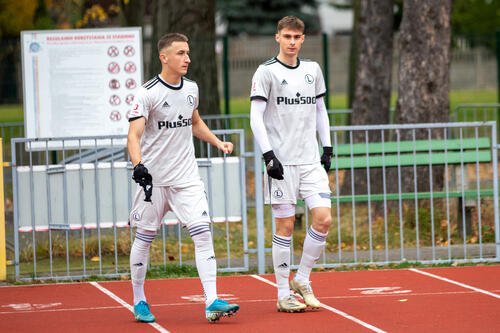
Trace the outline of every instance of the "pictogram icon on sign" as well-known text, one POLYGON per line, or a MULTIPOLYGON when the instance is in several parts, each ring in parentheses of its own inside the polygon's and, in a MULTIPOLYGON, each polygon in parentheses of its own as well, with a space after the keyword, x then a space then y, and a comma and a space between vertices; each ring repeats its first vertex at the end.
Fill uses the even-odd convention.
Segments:
POLYGON ((136 70, 136 65, 132 62, 131 61, 126 63, 125 62, 124 69, 127 73, 134 73, 136 70))
POLYGON ((127 79, 125 84, 128 89, 135 89, 136 87, 136 83, 134 79, 128 78, 130 79, 127 79))
POLYGON ((109 100, 110 104, 113 105, 119 105, 121 102, 120 97, 117 95, 112 95, 109 100))
POLYGON ((120 70, 120 69, 119 65, 115 62, 110 62, 112 63, 109 63, 108 67, 108 71, 113 74, 117 74, 120 70))
POLYGON ((118 121, 121 120, 121 114, 120 112, 115 110, 111 112, 109 118, 110 116, 110 120, 114 121, 118 121))
POLYGON ((119 51, 117 47, 115 46, 111 46, 108 48, 108 52, 107 52, 110 57, 115 57, 119 55, 119 51))
POLYGON ((132 105, 134 99, 134 95, 133 94, 129 94, 128 96, 127 94, 125 101, 128 105, 132 105))
POLYGON ((120 84, 118 80, 116 79, 111 79, 109 83, 109 87, 112 89, 118 89, 120 88, 120 84))
POLYGON ((125 55, 129 57, 133 56, 135 53, 135 48, 134 50, 133 46, 129 45, 125 47, 123 52, 124 52, 125 55))

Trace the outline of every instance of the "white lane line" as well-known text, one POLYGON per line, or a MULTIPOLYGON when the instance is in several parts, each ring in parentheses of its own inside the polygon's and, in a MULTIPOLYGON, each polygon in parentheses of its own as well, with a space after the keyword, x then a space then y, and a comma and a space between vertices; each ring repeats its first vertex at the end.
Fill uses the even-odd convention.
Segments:
MULTIPOLYGON (((377 333, 387 333, 387 332, 380 329, 363 321, 352 316, 344 312, 337 309, 321 303, 321 306, 326 309, 341 316, 354 322, 377 333)), ((250 275, 250 276, 258 280, 273 286, 277 288, 277 285, 271 281, 254 274, 250 275)))
MULTIPOLYGON (((125 308, 133 313, 133 307, 124 301, 112 292, 100 285, 96 282, 90 282, 91 286, 92 285, 107 295, 120 304, 125 308)), ((152 322, 154 323, 147 323, 161 333, 171 333, 166 329, 159 324, 152 322)))
POLYGON ((413 272, 428 276, 437 279, 453 284, 460 286, 464 288, 470 289, 483 294, 491 296, 495 298, 500 299, 500 295, 489 292, 485 290, 468 285, 443 277, 430 273, 417 269, 411 268, 409 270, 413 272))
POLYGON ((0 314, 21 314, 36 313, 40 313, 55 312, 76 311, 84 311, 99 310, 120 309, 123 307, 119 306, 108 306, 106 307, 92 307, 70 308, 52 309, 48 309, 38 310, 40 309, 32 310, 24 310, 8 311, 4 311, 0 312, 0 314))
POLYGON ((253 274, 250 275, 250 276, 258 280, 268 284, 272 286, 277 288, 277 284, 276 284, 269 280, 261 277, 261 276, 253 274))
MULTIPOLYGON (((0 311, 0 315, 21 314, 48 312, 84 311, 100 310, 121 309, 123 306, 106 306, 102 307, 91 307, 71 308, 49 309, 24 310, 8 311, 0 311)), ((401 298, 403 295, 387 294, 389 295, 352 295, 330 296, 322 296, 317 299, 344 299, 367 298, 377 298, 381 297, 386 298, 401 298)), ((455 291, 451 292, 435 292, 415 293, 403 294, 406 296, 424 296, 447 295, 464 295, 475 294, 477 291, 455 291)), ((189 302, 191 303, 164 303, 151 305, 151 307, 187 306, 199 305, 204 303, 189 302)), ((275 298, 271 299, 264 299, 238 300, 239 303, 275 302, 275 298)), ((500 292, 500 290, 492 290, 492 292, 500 292)), ((0 307, 6 307, 4 304, 0 307)), ((262 282, 268 283, 267 280, 262 282)))

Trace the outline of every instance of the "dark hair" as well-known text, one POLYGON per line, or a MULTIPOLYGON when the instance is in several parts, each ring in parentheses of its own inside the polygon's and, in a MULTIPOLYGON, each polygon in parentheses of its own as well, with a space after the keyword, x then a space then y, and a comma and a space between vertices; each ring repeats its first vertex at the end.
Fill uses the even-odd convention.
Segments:
POLYGON ((304 22, 300 19, 294 16, 284 16, 278 23, 277 28, 278 34, 282 29, 287 28, 294 30, 298 30, 302 32, 303 34, 305 27, 305 26, 304 22))
POLYGON ((159 54, 163 49, 168 47, 174 42, 187 42, 188 38, 183 34, 177 33, 167 33, 159 39, 159 40, 157 45, 159 54))

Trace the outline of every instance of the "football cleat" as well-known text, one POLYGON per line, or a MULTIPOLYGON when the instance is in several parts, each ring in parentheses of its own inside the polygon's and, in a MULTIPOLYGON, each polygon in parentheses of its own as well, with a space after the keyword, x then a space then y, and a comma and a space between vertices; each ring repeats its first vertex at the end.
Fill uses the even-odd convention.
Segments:
POLYGON ((277 300, 277 308, 278 312, 287 312, 291 313, 296 312, 304 312, 307 306, 303 303, 299 302, 293 295, 290 295, 285 297, 277 300))
POLYGON ((155 321, 155 319, 154 315, 150 312, 149 305, 144 301, 140 301, 138 304, 134 305, 134 314, 135 318, 137 321, 150 323, 155 321))
POLYGON ((303 297, 305 304, 309 306, 314 309, 320 308, 321 304, 318 299, 314 296, 311 286, 311 282, 310 281, 306 282, 298 282, 293 279, 292 279, 290 283, 290 286, 292 290, 303 297))
POLYGON ((205 309, 206 319, 210 322, 214 322, 218 320, 222 317, 234 315, 239 309, 239 305, 235 304, 229 304, 227 301, 216 299, 210 306, 205 309))

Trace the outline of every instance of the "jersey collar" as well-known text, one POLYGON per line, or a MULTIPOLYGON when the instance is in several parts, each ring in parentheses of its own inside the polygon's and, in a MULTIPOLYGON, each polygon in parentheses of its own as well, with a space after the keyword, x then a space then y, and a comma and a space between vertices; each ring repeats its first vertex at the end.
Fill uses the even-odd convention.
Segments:
POLYGON ((183 78, 181 75, 181 81, 179 86, 173 86, 169 84, 161 78, 162 77, 158 74, 157 76, 160 82, 168 88, 172 89, 173 90, 180 90, 183 86, 183 78))
POLYGON ((300 63, 300 60, 297 56, 297 64, 294 66, 290 66, 282 62, 276 57, 274 59, 279 63, 285 67, 289 69, 295 69, 299 67, 300 63))

